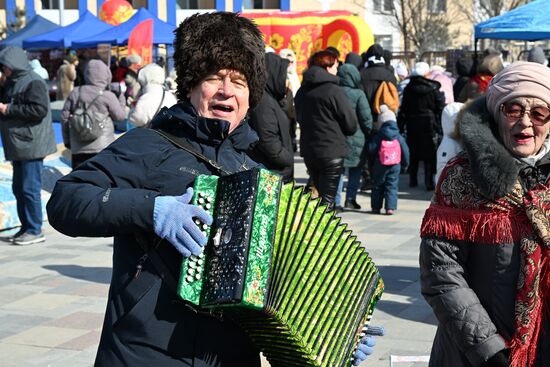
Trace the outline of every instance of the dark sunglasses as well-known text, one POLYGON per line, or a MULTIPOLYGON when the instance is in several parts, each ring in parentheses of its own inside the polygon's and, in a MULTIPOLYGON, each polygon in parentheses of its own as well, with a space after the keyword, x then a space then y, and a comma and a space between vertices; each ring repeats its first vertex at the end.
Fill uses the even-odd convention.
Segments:
POLYGON ((546 107, 542 106, 534 107, 530 109, 526 109, 525 107, 518 103, 505 103, 501 105, 501 110, 510 122, 519 120, 523 117, 525 113, 528 113, 531 121, 534 125, 541 126, 546 124, 550 119, 550 109, 546 107))

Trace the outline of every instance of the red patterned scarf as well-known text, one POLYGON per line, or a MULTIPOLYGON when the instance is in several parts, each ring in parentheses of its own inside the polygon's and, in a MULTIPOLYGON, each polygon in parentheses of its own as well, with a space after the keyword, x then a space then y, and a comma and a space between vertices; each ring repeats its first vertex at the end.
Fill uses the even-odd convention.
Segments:
POLYGON ((489 200, 481 195, 474 185, 469 164, 464 156, 460 155, 449 162, 443 172, 434 198, 424 217, 421 230, 421 236, 445 238, 451 240, 463 240, 479 244, 520 243, 520 271, 518 279, 515 312, 516 331, 507 344, 511 351, 510 360, 510 367, 534 366, 543 317, 547 317, 550 303, 550 188, 545 184, 525 193, 518 181, 512 191, 504 197, 494 200, 489 200))

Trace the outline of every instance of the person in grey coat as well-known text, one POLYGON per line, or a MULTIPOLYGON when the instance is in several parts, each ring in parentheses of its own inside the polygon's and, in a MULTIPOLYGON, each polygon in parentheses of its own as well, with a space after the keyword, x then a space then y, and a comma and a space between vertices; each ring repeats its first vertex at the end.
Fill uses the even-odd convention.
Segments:
POLYGON ((467 105, 459 122, 459 134, 465 150, 447 163, 441 174, 431 206, 427 210, 422 223, 420 254, 421 291, 433 310, 439 322, 430 357, 430 367, 542 367, 550 366, 550 319, 548 309, 550 302, 550 225, 547 217, 550 207, 550 69, 538 63, 519 62, 509 66, 496 75, 489 84, 487 94, 467 105))
POLYGON ((8 47, 0 51, 0 62, 2 74, 6 77, 6 81, 0 93, 0 131, 6 160, 11 161, 13 166, 13 180, 12 187, 17 204, 17 210, 21 226, 20 230, 14 235, 3 239, 18 245, 28 245, 45 241, 42 233, 41 176, 44 157, 56 151, 55 139, 52 124, 50 105, 47 85, 41 77, 31 70, 26 54, 20 47, 8 47))
MULTIPOLYGON (((125 102, 123 96, 117 98, 115 94, 107 89, 110 84, 112 76, 110 70, 104 62, 96 59, 91 59, 84 73, 85 84, 74 89, 65 102, 61 115, 62 130, 64 143, 66 147, 70 149, 72 154, 71 159, 72 168, 75 168, 85 161, 91 158, 110 144, 115 140, 113 121, 123 120, 125 116, 124 107, 125 102), (87 106, 88 113, 96 120, 100 120, 103 124, 103 128, 99 137, 92 141, 83 141, 74 130, 70 128, 69 118, 76 108, 79 100, 87 106), (91 102, 97 97, 98 97, 92 104, 91 102)), ((100 121, 93 121, 97 123, 100 121)))

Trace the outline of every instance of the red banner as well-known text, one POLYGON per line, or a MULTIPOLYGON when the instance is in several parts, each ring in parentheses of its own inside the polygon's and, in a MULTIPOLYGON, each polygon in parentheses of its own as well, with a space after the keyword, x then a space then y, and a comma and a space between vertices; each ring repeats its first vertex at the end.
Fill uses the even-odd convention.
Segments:
POLYGON ((144 65, 152 63, 153 30, 153 19, 147 19, 137 25, 131 33, 128 42, 128 55, 139 55, 142 60, 142 65, 144 65))
POLYGON ((371 30, 364 20, 347 11, 299 12, 275 11, 264 13, 243 13, 243 16, 253 19, 259 27, 265 38, 265 43, 273 48, 277 53, 284 48, 288 48, 294 51, 296 55, 297 70, 300 75, 305 68, 310 55, 329 46, 335 47, 340 51, 342 61, 350 51, 360 54, 373 44, 374 38, 371 30))

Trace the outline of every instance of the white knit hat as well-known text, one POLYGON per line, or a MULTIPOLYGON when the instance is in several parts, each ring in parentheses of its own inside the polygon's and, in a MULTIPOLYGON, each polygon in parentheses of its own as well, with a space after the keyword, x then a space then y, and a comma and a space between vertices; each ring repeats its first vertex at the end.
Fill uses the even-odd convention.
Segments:
POLYGON ((394 112, 390 109, 389 110, 388 106, 384 104, 380 106, 380 112, 377 119, 379 124, 380 125, 381 125, 386 122, 391 121, 396 121, 396 116, 394 112))
POLYGON ((430 72, 430 67, 428 63, 424 62, 417 62, 414 67, 412 73, 413 76, 424 76, 430 72))

